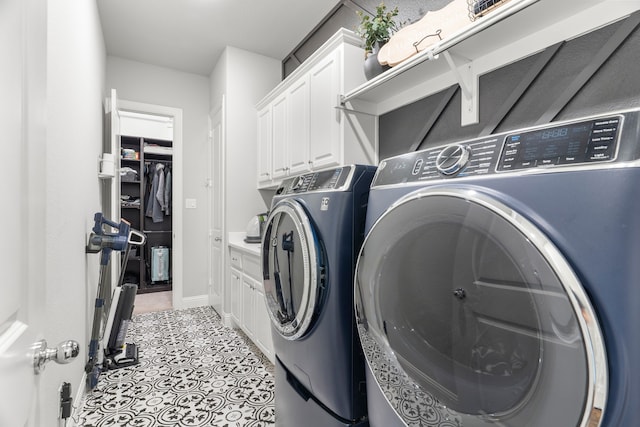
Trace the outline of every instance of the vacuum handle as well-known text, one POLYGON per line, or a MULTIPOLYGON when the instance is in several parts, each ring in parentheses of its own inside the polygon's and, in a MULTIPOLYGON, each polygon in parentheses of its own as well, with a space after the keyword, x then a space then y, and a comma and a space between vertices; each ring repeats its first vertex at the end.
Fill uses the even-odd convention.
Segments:
POLYGON ((146 240, 146 235, 134 229, 131 229, 129 234, 128 243, 130 245, 137 246, 141 246, 145 244, 146 240), (134 236, 137 237, 137 241, 133 239, 134 236))
POLYGON ((108 220, 101 212, 97 212, 94 216, 94 226, 92 230, 96 235, 105 236, 128 236, 130 228, 130 223, 122 218, 119 223, 112 221, 108 220), (104 230, 105 225, 112 227, 114 229, 118 230, 118 234, 109 233, 104 230))

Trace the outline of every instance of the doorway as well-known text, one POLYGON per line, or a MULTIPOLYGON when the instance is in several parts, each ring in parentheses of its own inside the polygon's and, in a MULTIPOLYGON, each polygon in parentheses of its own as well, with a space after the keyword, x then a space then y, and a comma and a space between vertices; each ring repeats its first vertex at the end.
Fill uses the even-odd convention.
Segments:
MULTIPOLYGON (((182 127, 182 109, 130 101, 120 100, 117 105, 121 118, 121 136, 134 126, 136 133, 145 133, 145 135, 134 135, 144 138, 154 139, 160 141, 171 138, 171 181, 172 199, 176 203, 171 203, 170 208, 171 227, 165 237, 171 248, 170 265, 171 279, 170 294, 159 299, 162 303, 162 307, 167 307, 167 298, 170 298, 171 306, 175 309, 183 308, 183 239, 181 202, 183 191, 183 156, 182 127), (166 130, 164 134, 157 134, 158 124, 173 127, 166 130), (145 124, 157 124, 145 128, 145 124), (135 127, 132 122, 136 123, 135 127)), ((156 276, 149 270, 149 279, 163 279, 162 272, 155 272, 156 276)), ((147 249, 146 253, 150 263, 153 256, 162 257, 161 250, 156 255, 147 249)), ((161 232, 154 239, 161 238, 161 232)), ((141 263, 141 269, 146 267, 141 263)), ((166 293, 169 289, 163 289, 166 293)))

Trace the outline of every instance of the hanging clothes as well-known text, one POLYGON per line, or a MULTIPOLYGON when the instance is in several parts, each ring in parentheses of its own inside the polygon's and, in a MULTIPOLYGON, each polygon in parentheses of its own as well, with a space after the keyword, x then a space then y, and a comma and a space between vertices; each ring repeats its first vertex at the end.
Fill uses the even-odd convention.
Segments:
POLYGON ((165 180, 165 190, 164 194, 165 210, 164 209, 165 215, 169 216, 171 213, 172 189, 172 177, 171 168, 167 168, 165 180))
POLYGON ((158 169, 157 173, 158 177, 158 185, 157 190, 155 194, 155 198, 158 203, 161 213, 157 214, 162 216, 166 208, 165 199, 165 182, 164 165, 162 165, 162 168, 158 169))
POLYGON ((158 191, 157 182, 155 182, 155 164, 151 163, 145 163, 145 171, 144 169, 145 179, 144 204, 145 208, 144 213, 145 216, 151 218, 153 215, 153 209, 152 198, 151 196, 153 193, 154 184, 156 184, 156 191, 158 191))
POLYGON ((153 175, 151 188, 147 199, 148 201, 146 208, 145 215, 151 218, 154 223, 162 222, 164 219, 161 202, 164 197, 164 165, 160 163, 150 168, 153 175), (161 201, 157 196, 158 194, 162 194, 161 201))

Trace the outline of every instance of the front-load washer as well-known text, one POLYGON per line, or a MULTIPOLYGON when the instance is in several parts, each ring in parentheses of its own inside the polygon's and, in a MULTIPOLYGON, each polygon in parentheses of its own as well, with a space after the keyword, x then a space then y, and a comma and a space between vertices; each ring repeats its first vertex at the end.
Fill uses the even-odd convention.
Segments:
POLYGON ((364 358, 357 334, 353 309, 353 281, 356 257, 364 236, 364 225, 369 187, 375 171, 374 166, 350 165, 329 170, 305 174, 284 180, 276 191, 265 227, 262 244, 265 300, 272 323, 272 334, 276 359, 275 376, 276 383, 275 396, 276 424, 281 427, 298 427, 367 426, 366 393, 364 374, 364 358))
POLYGON ((640 306, 640 112, 623 111, 492 135, 386 159, 380 165, 370 191, 365 238, 357 264, 355 291, 357 325, 367 361, 367 382, 370 425, 374 427, 416 426, 463 427, 616 427, 640 425, 640 306))

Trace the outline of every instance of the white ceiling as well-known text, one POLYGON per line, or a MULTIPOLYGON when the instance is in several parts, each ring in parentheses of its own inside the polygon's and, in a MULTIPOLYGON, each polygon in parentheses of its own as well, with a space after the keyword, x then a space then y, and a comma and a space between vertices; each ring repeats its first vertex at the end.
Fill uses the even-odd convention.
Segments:
POLYGON ((223 50, 228 45, 269 56, 281 60, 295 48, 302 40, 330 11, 339 0, 97 0, 108 55, 116 56, 155 65, 208 76, 223 50))

